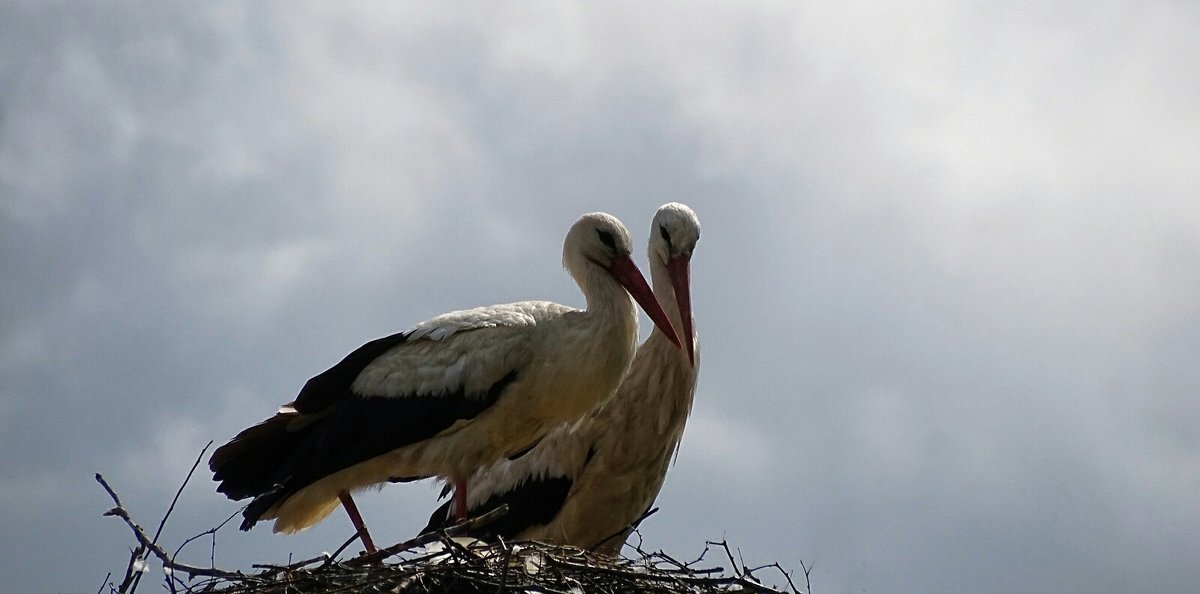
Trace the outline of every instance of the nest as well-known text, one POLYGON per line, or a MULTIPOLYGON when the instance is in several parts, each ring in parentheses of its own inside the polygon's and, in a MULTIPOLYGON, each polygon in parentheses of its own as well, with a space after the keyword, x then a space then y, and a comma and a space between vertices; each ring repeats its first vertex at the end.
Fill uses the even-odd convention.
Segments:
MULTIPOLYGON (((164 589, 175 594, 217 593, 226 594, 442 593, 543 593, 552 594, 685 593, 698 594, 736 592, 772 594, 800 594, 810 592, 809 575, 811 568, 802 564, 804 589, 798 589, 790 573, 777 563, 751 568, 736 558, 726 542, 708 542, 697 559, 684 563, 661 551, 645 552, 639 543, 631 547, 637 554, 612 558, 571 547, 531 541, 489 543, 459 536, 504 514, 507 506, 443 531, 422 536, 369 554, 342 560, 338 556, 358 538, 354 536, 333 553, 287 565, 254 565, 252 573, 184 564, 157 544, 166 516, 152 538, 134 520, 104 478, 97 473, 96 478, 116 505, 104 514, 122 519, 132 531, 139 545, 133 550, 119 585, 107 576, 101 590, 116 594, 132 594, 150 570, 149 562, 156 559, 163 569, 164 589), (706 566, 705 558, 715 551, 721 551, 731 567, 706 566)), ((214 536, 224 523, 185 541, 178 549, 205 535, 214 536)), ((179 493, 166 514, 173 510, 179 493)))
POLYGON ((574 548, 538 542, 488 544, 478 541, 448 537, 443 534, 434 542, 409 548, 388 561, 363 561, 362 557, 341 562, 325 557, 286 566, 264 567, 256 574, 204 578, 177 591, 192 593, 253 594, 311 594, 354 593, 425 594, 437 592, 485 593, 522 592, 580 594, 752 592, 774 594, 799 593, 789 574, 776 564, 752 569, 737 565, 726 543, 708 543, 703 554, 692 562, 681 562, 661 552, 647 553, 639 549, 637 556, 609 559, 574 548), (721 567, 701 567, 704 557, 715 549, 724 551, 734 568, 729 574, 721 567), (786 590, 766 585, 753 573, 767 571, 786 582, 786 590))

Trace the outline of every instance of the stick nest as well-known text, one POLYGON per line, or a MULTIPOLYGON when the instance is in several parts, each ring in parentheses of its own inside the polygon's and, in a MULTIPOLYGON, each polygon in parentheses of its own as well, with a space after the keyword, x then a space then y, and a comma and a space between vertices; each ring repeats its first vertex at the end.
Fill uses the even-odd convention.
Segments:
POLYGON ((638 550, 639 555, 610 559, 573 548, 537 542, 502 543, 490 545, 477 541, 441 536, 437 541, 407 550, 387 562, 363 562, 363 557, 340 562, 325 557, 282 567, 263 567, 258 574, 205 578, 178 591, 191 593, 260 594, 390 593, 397 594, 447 592, 476 593, 518 592, 571 593, 712 593, 725 592, 798 593, 786 572, 776 564, 753 569, 738 566, 725 543, 709 543, 701 557, 691 562, 680 562, 661 552, 649 553, 638 550), (699 568, 706 554, 715 549, 724 551, 735 568, 730 575, 721 567, 699 568), (777 570, 773 577, 785 579, 791 589, 779 590, 760 582, 754 571, 777 570))
POLYGON ((133 594, 154 560, 161 564, 164 574, 163 588, 171 593, 274 594, 386 593, 393 594, 459 592, 576 594, 748 592, 770 594, 799 594, 811 592, 809 577, 812 568, 802 563, 804 590, 797 589, 790 574, 777 563, 751 568, 734 556, 726 542, 708 542, 699 557, 691 562, 681 562, 662 552, 645 552, 639 543, 631 547, 637 554, 612 558, 571 547, 538 542, 488 543, 459 536, 507 511, 506 506, 437 533, 424 535, 367 555, 341 560, 339 554, 358 537, 353 537, 332 554, 283 566, 255 565, 253 572, 231 571, 213 566, 190 565, 176 560, 180 550, 201 537, 210 536, 215 552, 215 534, 238 514, 233 514, 221 524, 187 540, 171 555, 158 542, 161 531, 205 451, 201 452, 154 535, 148 534, 130 515, 115 491, 99 473, 94 476, 115 504, 105 515, 121 519, 130 529, 139 545, 131 549, 129 562, 118 584, 110 573, 97 593, 133 594), (703 567, 706 555, 720 550, 731 567, 703 567), (765 577, 782 586, 767 585, 760 577, 765 577))

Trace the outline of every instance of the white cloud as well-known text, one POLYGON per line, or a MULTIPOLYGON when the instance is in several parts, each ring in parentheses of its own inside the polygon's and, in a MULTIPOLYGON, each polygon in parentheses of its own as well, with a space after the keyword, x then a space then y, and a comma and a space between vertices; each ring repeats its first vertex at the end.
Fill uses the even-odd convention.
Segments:
MULTIPOLYGON (((489 173, 487 158, 480 150, 469 127, 466 100, 435 87, 404 58, 410 44, 420 42, 427 33, 412 29, 415 16, 402 9, 379 12, 375 6, 360 13, 341 11, 329 15, 322 6, 310 6, 308 10, 290 13, 283 26, 287 68, 281 75, 284 93, 298 101, 297 116, 310 124, 321 140, 330 170, 324 189, 330 202, 328 213, 337 224, 339 238, 350 242, 365 265, 386 267, 391 254, 408 247, 403 241, 429 225, 429 216, 442 210, 436 204, 446 200, 469 203, 489 173)), ((427 59, 437 60, 436 52, 427 59)))
POLYGON ((122 97, 122 90, 108 76, 104 65, 87 44, 78 40, 65 40, 56 55, 44 57, 44 76, 27 76, 20 79, 20 92, 7 92, 0 121, 0 186, 5 188, 5 199, 0 202, 0 212, 26 225, 42 227, 81 205, 81 178, 102 174, 105 167, 120 167, 129 161, 132 143, 138 132, 138 121, 131 107, 122 97))
POLYGON ((252 247, 225 246, 213 244, 196 246, 178 254, 169 271, 183 301, 201 308, 196 314, 215 319, 221 323, 250 330, 278 320, 279 308, 287 305, 291 297, 300 293, 317 282, 315 275, 327 269, 327 263, 333 249, 328 240, 321 239, 299 240, 252 247))

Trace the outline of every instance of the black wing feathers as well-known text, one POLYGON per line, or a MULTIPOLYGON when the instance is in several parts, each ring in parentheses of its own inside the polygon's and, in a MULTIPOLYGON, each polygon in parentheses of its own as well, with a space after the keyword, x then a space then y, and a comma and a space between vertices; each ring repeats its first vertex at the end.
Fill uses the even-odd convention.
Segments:
POLYGON ((296 412, 284 412, 243 431, 213 454, 209 464, 220 491, 234 500, 255 497, 244 513, 243 531, 249 529, 267 510, 308 485, 341 470, 394 450, 432 437, 460 420, 474 418, 495 403, 516 377, 517 371, 511 371, 481 394, 467 394, 461 386, 457 392, 433 396, 368 397, 354 394, 350 387, 363 369, 385 352, 406 341, 408 333, 399 333, 369 342, 348 355, 339 363, 308 381, 292 405, 296 412))
POLYGON ((296 450, 288 466, 293 467, 286 485, 291 493, 338 471, 407 445, 432 437, 460 420, 474 418, 496 402, 504 390, 517 376, 511 372, 491 387, 483 397, 471 397, 461 392, 450 396, 371 398, 348 398, 326 417, 313 424, 303 445, 296 450))
MULTIPOLYGON (((566 500, 573 481, 565 477, 549 477, 533 481, 529 481, 514 490, 492 496, 485 503, 470 510, 470 516, 478 516, 491 511, 504 504, 509 504, 508 513, 492 522, 468 534, 477 538, 493 540, 497 537, 511 539, 529 527, 547 524, 558 514, 566 500)), ((456 523, 450 511, 452 500, 448 500, 432 514, 426 527, 422 530, 422 534, 450 527, 456 523)))
MULTIPOLYGON (((507 514, 469 534, 477 538, 493 540, 497 537, 512 539, 525 530, 534 526, 549 524, 562 509, 572 488, 574 478, 563 476, 555 476, 526 481, 514 489, 503 493, 493 494, 483 505, 469 509, 469 516, 476 517, 491 511, 504 504, 510 506, 507 514)), ((450 527, 457 523, 450 512, 452 499, 433 512, 427 525, 421 532, 423 534, 450 527)), ((583 467, 577 470, 576 476, 580 476, 595 454, 595 448, 589 448, 583 467)))
POLYGON ((287 431, 287 425, 296 416, 280 414, 240 432, 232 441, 217 449, 211 457, 209 466, 214 473, 214 480, 219 482, 217 490, 235 501, 259 495, 273 489, 282 478, 278 471, 297 449, 302 447, 306 434, 287 431))
POLYGON ((345 398, 350 392, 350 387, 363 369, 381 355, 396 346, 405 342, 410 333, 403 332, 373 340, 361 346, 346 356, 338 363, 324 372, 308 380, 292 404, 299 413, 310 414, 318 412, 345 398))

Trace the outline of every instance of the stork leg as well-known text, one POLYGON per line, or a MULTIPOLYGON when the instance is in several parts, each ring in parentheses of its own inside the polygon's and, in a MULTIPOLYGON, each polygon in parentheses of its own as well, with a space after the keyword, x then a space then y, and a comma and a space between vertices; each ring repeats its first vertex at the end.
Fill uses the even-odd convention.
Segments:
POLYGON ((369 534, 356 505, 348 491, 340 491, 339 498, 357 532, 367 554, 374 554, 377 550, 369 534))
POLYGON ((456 522, 463 522, 468 518, 467 495, 467 480, 454 480, 454 490, 453 499, 455 519, 456 522))

